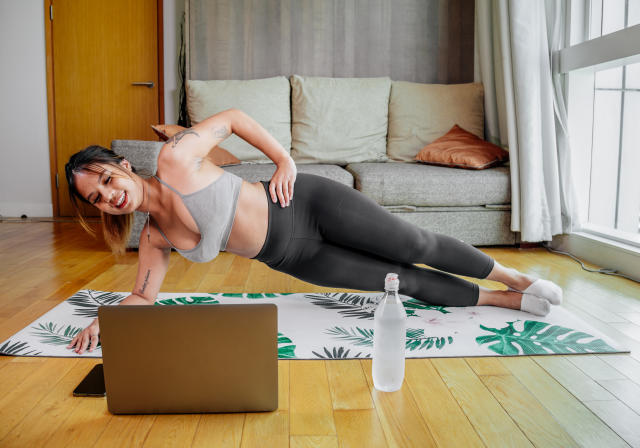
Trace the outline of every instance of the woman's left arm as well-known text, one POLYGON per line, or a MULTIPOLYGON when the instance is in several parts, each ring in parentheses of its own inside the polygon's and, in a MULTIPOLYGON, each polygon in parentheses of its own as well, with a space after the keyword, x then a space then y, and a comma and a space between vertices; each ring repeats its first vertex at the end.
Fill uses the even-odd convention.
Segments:
POLYGON ((232 132, 255 147, 259 149, 266 155, 276 164, 277 168, 270 181, 269 190, 271 198, 274 203, 280 201, 281 207, 288 206, 293 196, 295 182, 297 174, 297 169, 294 161, 282 146, 272 135, 250 116, 240 110, 234 109, 230 110, 232 116, 231 125, 232 132))
POLYGON ((277 168, 271 180, 269 188, 271 199, 275 202, 280 201, 282 207, 287 206, 293 197, 294 184, 297 174, 297 169, 294 161, 286 151, 268 131, 252 118, 241 110, 232 108, 216 114, 189 128, 184 130, 167 140, 161 152, 162 157, 171 157, 172 161, 185 161, 202 159, 209 153, 211 149, 233 133, 260 150, 276 164, 277 168))

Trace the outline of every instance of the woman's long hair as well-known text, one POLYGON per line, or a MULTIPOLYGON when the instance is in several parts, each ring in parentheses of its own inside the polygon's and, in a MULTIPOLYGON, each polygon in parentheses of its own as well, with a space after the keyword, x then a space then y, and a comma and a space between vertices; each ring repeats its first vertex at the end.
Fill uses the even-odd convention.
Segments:
MULTIPOLYGON (((70 200, 83 228, 94 237, 95 233, 88 224, 81 212, 78 200, 90 204, 78 191, 75 182, 75 174, 79 172, 101 173, 105 170, 98 164, 107 164, 114 168, 113 176, 118 177, 131 176, 120 164, 125 158, 108 149, 97 145, 92 145, 72 155, 65 167, 65 175, 69 187, 68 191, 70 200)), ((104 238, 114 254, 123 254, 130 236, 134 213, 120 215, 112 215, 101 211, 101 218, 104 238)), ((132 172, 137 173, 136 169, 132 166, 132 172)))

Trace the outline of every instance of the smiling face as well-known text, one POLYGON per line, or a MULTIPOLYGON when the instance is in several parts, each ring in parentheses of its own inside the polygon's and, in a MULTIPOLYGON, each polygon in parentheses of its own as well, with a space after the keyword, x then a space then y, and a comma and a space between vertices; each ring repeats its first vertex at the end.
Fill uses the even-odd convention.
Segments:
POLYGON ((143 194, 142 183, 138 181, 131 171, 131 167, 128 161, 124 160, 117 166, 109 164, 96 163, 74 174, 74 185, 78 193, 88 202, 103 212, 114 215, 118 215, 131 213, 139 207, 143 200, 143 194))

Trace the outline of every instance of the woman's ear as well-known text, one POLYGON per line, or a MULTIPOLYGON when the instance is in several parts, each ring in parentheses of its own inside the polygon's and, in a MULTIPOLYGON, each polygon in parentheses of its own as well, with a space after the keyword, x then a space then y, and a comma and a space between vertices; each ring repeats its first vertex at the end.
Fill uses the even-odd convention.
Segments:
POLYGON ((122 159, 122 160, 120 163, 121 166, 129 171, 132 171, 131 163, 127 160, 126 159, 122 159))

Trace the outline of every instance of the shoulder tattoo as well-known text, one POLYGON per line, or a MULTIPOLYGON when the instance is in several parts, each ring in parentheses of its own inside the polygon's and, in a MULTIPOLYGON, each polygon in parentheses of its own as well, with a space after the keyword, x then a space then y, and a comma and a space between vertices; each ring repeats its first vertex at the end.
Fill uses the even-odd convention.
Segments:
POLYGON ((179 132, 174 135, 167 140, 167 143, 171 143, 171 147, 175 149, 176 146, 183 137, 189 134, 192 134, 198 137, 199 137, 199 134, 195 131, 190 129, 186 129, 184 130, 179 132))
POLYGON ((226 126, 221 126, 217 127, 214 127, 212 130, 214 137, 219 138, 223 138, 223 139, 227 137, 231 134, 229 130, 228 130, 226 126))

